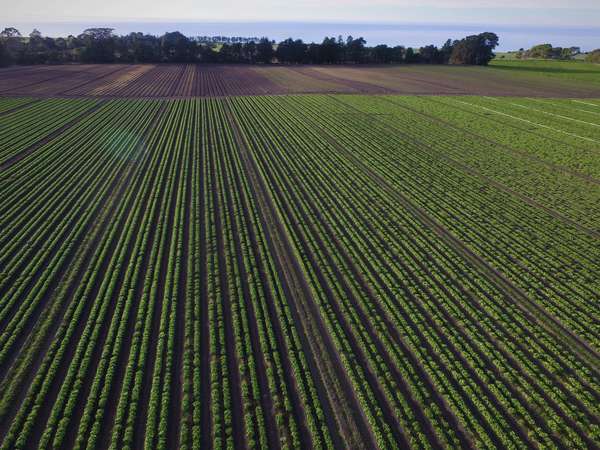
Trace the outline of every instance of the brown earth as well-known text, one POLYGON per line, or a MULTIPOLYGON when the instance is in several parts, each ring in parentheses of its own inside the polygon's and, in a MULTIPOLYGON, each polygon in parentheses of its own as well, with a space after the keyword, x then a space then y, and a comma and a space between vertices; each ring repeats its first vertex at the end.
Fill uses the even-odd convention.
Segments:
POLYGON ((410 65, 384 66, 269 66, 173 64, 149 65, 110 65, 25 66, 0 70, 0 96, 63 97, 175 98, 320 93, 431 95, 474 95, 583 98, 600 96, 600 88, 579 83, 568 83, 547 78, 516 77, 512 74, 490 67, 410 65))

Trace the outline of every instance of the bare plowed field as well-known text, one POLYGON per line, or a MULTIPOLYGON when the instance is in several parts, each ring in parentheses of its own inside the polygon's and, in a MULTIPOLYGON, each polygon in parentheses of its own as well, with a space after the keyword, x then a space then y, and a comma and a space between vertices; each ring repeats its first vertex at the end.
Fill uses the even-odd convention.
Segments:
POLYGON ((523 71, 505 70, 495 67, 469 67, 412 65, 390 66, 272 66, 165 64, 161 65, 86 65, 23 67, 0 70, 0 96, 67 97, 179 98, 316 93, 435 95, 473 95, 551 97, 600 97, 600 83, 539 76, 523 71))

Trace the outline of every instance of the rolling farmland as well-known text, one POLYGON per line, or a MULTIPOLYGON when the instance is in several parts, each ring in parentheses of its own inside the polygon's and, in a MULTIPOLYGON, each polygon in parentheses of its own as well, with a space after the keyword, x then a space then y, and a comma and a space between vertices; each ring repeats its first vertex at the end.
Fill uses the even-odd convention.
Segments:
POLYGON ((0 448, 155 449, 230 448, 600 448, 600 99, 580 98, 396 95, 388 73, 362 79, 354 68, 234 68, 224 76, 220 67, 203 71, 183 66, 86 66, 34 69, 16 84, 0 83, 11 95, 0 100, 0 448), (285 76, 316 94, 285 95, 285 76))

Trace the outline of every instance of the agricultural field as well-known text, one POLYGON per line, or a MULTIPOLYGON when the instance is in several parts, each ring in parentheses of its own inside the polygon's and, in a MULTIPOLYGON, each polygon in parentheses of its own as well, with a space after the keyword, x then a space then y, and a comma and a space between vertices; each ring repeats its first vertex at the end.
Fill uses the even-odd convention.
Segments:
POLYGON ((0 69, 0 96, 54 97, 149 98, 181 98, 322 93, 362 94, 445 95, 469 95, 592 98, 600 98, 600 65, 572 62, 540 61, 509 61, 495 60, 490 67, 435 65, 346 66, 210 65, 178 64, 146 65, 99 65, 41 66, 0 69))
MULTIPOLYGON (((463 82, 444 68, 242 67, 205 69, 183 66, 75 66, 8 69, 0 72, 0 86, 12 93, 0 99, 0 449, 119 449, 416 448, 600 448, 600 97, 583 97, 585 82, 573 85, 582 95, 571 98, 470 95, 398 95, 395 86, 438 83, 449 89, 463 82), (286 95, 286 76, 313 94, 286 95), (401 69, 406 79, 393 81, 401 69)), ((551 86, 538 83, 539 95, 551 86)))
POLYGON ((564 61, 548 60, 527 60, 523 61, 515 60, 506 60, 496 59, 491 62, 491 68, 497 70, 501 70, 512 74, 515 79, 523 80, 527 78, 541 82, 548 81, 552 81, 561 84, 566 88, 577 83, 591 87, 600 87, 600 64, 590 63, 579 60, 564 61))

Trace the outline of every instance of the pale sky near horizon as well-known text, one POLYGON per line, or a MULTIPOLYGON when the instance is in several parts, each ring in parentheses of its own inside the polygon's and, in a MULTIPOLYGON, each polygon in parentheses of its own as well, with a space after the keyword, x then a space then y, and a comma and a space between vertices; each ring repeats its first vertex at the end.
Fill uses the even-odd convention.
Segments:
POLYGON ((147 0, 0 0, 3 21, 7 22, 116 21, 231 21, 235 22, 250 21, 362 22, 403 23, 438 23, 455 24, 560 26, 565 27, 596 27, 600 22, 600 0, 504 0, 500 2, 489 0, 427 0, 419 3, 409 0, 260 0, 248 1, 234 0, 226 1, 172 0, 161 2, 147 0))

